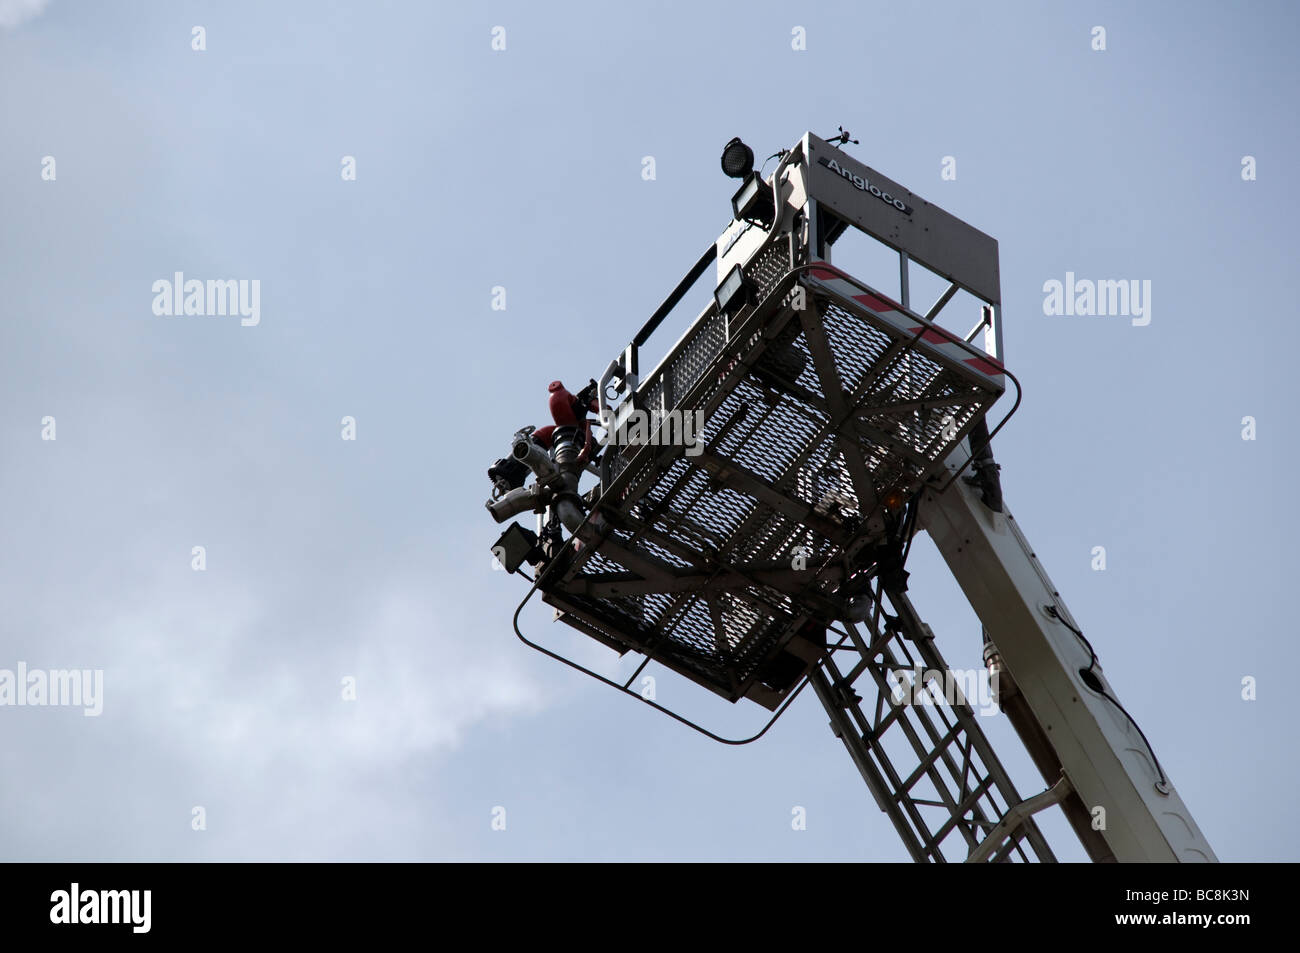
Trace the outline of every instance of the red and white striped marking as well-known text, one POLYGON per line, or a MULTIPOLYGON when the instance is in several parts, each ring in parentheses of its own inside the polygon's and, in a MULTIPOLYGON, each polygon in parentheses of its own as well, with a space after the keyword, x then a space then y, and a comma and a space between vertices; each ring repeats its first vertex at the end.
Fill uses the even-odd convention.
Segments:
POLYGON ((1005 387, 1002 364, 991 356, 975 356, 962 339, 943 328, 918 324, 917 319, 903 311, 900 305, 867 289, 861 284, 827 263, 818 261, 811 264, 806 274, 819 284, 838 295, 858 302, 879 317, 899 330, 913 336, 920 334, 920 340, 928 346, 928 350, 936 352, 952 362, 965 365, 996 382, 999 387, 1005 387))

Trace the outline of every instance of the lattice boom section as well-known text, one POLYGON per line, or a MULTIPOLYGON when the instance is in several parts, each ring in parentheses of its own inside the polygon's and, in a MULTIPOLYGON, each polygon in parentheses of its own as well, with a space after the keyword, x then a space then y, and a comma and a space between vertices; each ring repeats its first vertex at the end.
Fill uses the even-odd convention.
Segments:
POLYGON ((703 429, 693 447, 607 448, 613 458, 598 508, 613 531, 596 551, 580 554, 561 582, 547 586, 547 600, 620 645, 649 655, 732 700, 747 696, 773 708, 824 646, 825 624, 842 614, 844 599, 835 592, 846 576, 860 569, 841 558, 897 516, 881 502, 908 496, 933 474, 1000 392, 1000 385, 931 348, 854 301, 822 288, 807 296, 813 307, 796 313, 773 299, 759 312, 732 320, 707 312, 638 394, 640 408, 703 413, 703 429))

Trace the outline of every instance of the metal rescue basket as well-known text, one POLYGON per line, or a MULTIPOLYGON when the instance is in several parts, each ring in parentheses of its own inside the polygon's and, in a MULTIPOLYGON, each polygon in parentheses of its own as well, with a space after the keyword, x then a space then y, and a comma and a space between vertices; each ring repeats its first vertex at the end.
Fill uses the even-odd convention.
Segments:
MULTIPOLYGON (((774 710, 824 648, 827 625, 852 614, 863 589, 854 579, 880 566, 907 501, 934 474, 1005 388, 997 360, 829 264, 829 248, 853 221, 853 212, 816 201, 811 174, 823 171, 820 155, 844 153, 808 135, 764 186, 774 190, 769 222, 742 223, 715 244, 651 322, 657 323, 714 260, 722 277, 718 293, 653 372, 637 380, 636 353, 646 331, 614 362, 602 381, 601 404, 612 434, 625 433, 637 414, 650 424, 639 441, 608 440, 599 487, 587 495, 590 522, 602 527, 596 544, 579 543, 542 571, 537 587, 562 620, 617 650, 640 652, 732 701, 745 697, 774 710)), ((849 181, 849 202, 875 202, 849 181)), ((841 188, 842 177, 828 172, 830 186, 841 188)))

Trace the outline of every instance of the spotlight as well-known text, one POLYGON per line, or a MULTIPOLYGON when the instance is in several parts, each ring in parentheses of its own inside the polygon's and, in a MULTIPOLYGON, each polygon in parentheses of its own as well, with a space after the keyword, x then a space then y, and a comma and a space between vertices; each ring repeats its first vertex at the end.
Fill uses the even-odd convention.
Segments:
POLYGON ((743 178, 754 169, 754 155, 752 149, 742 142, 739 137, 734 137, 725 145, 721 158, 721 169, 728 177, 737 178, 743 178))
POLYGON ((742 185, 731 199, 735 221, 755 222, 765 228, 770 228, 775 216, 775 209, 771 189, 757 172, 750 172, 742 185))
POLYGON ((752 285, 743 272, 741 265, 736 264, 714 291, 715 300, 719 313, 726 314, 733 314, 741 307, 752 299, 752 285))
POLYGON ((517 572, 524 562, 534 563, 541 562, 544 556, 538 544, 538 536, 516 522, 512 522, 493 547, 493 552, 500 564, 510 573, 517 572))

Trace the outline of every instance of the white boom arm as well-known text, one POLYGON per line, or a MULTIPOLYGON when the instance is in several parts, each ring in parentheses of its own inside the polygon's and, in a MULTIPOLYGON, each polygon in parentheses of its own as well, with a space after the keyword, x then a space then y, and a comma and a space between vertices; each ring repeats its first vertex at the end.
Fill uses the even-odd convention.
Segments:
MULTIPOLYGON (((998 686, 1002 695, 1020 694, 1019 719, 1004 705, 1050 785, 1053 762, 1078 798, 1071 821, 1094 859, 1127 862, 1210 862, 1218 860, 1178 793, 1163 774, 1141 734, 1122 710, 1098 663, 1090 665, 1096 657, 1075 631, 1079 628, 1009 510, 994 512, 982 502, 980 490, 958 478, 944 491, 926 489, 918 516, 920 527, 928 531, 985 628, 1014 684, 998 686), (1096 833, 1081 830, 1083 822, 1096 833)), ((959 452, 948 461, 949 477, 966 458, 959 452)))

